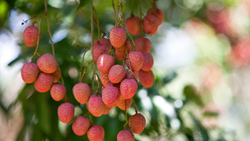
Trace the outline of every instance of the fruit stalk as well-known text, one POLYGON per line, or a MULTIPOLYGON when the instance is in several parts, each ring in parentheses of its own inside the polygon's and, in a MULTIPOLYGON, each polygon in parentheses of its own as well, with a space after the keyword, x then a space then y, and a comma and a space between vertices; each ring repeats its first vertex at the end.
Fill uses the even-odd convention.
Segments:
MULTIPOLYGON (((92 56, 92 57, 94 61, 94 52, 93 48, 94 44, 94 13, 93 0, 91 0, 91 42, 92 56)), ((92 91, 94 88, 94 79, 96 70, 95 66, 95 62, 93 61, 93 68, 92 83, 92 91)))

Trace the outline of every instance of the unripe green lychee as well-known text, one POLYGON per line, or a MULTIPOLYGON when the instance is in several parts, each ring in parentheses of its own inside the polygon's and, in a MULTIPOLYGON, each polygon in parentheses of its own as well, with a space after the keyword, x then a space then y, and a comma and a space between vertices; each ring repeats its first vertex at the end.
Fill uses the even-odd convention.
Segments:
POLYGON ((32 83, 36 81, 34 80, 36 80, 39 73, 39 71, 38 67, 35 63, 29 62, 31 63, 24 63, 21 69, 21 76, 24 82, 28 83, 32 83))
POLYGON ((128 130, 122 130, 118 133, 117 137, 117 141, 135 141, 135 140, 134 136, 132 132, 128 130))
POLYGON ((159 20, 156 16, 152 15, 146 15, 146 16, 143 21, 143 23, 144 31, 149 34, 152 35, 156 33, 158 29, 159 24, 160 26, 160 22, 159 20))
POLYGON ((77 135, 80 136, 81 136, 85 134, 85 132, 86 134, 90 126, 90 122, 89 119, 83 116, 78 116, 78 118, 77 116, 73 122, 72 127, 73 132, 77 135))
POLYGON ((49 91, 52 85, 53 85, 54 79, 53 75, 52 74, 48 74, 41 72, 38 76, 34 84, 35 88, 37 91, 42 93, 45 92, 49 91))
POLYGON ((58 117, 60 121, 64 123, 68 123, 71 122, 72 118, 73 120, 75 110, 73 105, 71 103, 67 102, 62 104, 58 107, 58 117))
POLYGON ((93 57, 95 62, 97 62, 98 58, 101 54, 105 53, 105 47, 107 46, 103 45, 94 45, 93 48, 93 54, 92 53, 91 51, 92 56, 93 55, 95 56, 93 57))
POLYGON ((99 56, 97 62, 97 67, 100 72, 105 74, 109 72, 110 68, 115 64, 115 60, 114 57, 110 56, 112 55, 105 54, 103 54, 99 56))
POLYGON ((120 91, 121 95, 125 98, 123 99, 128 99, 132 98, 135 94, 137 90, 138 86, 138 83, 133 79, 129 79, 127 78, 123 80, 120 85, 120 91))
POLYGON ((110 81, 113 83, 118 83, 120 82, 125 78, 126 74, 126 70, 123 66, 119 65, 115 65, 110 68, 108 76, 110 81))
POLYGON ((139 17, 131 17, 127 19, 126 20, 125 24, 127 29, 128 29, 129 33, 133 35, 139 35, 142 31, 141 21, 139 17))
POLYGON ((91 90, 89 86, 85 83, 78 83, 74 85, 73 90, 73 94, 75 98, 79 103, 84 104, 88 101, 90 96, 91 96, 91 90))
POLYGON ((104 86, 105 86, 109 83, 107 82, 110 82, 108 76, 108 74, 106 74, 100 73, 100 78, 103 85, 104 86))
POLYGON ((151 49, 151 45, 152 45, 150 40, 146 38, 141 37, 137 37, 139 38, 136 38, 135 43, 136 50, 142 52, 140 53, 147 52, 149 53, 151 49))
POLYGON ((118 60, 124 60, 126 56, 126 50, 128 54, 130 52, 132 47, 131 42, 127 40, 124 45, 120 48, 115 48, 115 55, 118 60))
POLYGON ((112 45, 116 48, 119 48, 123 46, 126 40, 126 35, 127 37, 126 30, 124 28, 120 27, 113 27, 110 31, 110 41, 112 45))
POLYGON ((151 8, 147 11, 147 15, 151 15, 149 14, 156 16, 159 20, 159 25, 161 25, 163 23, 164 19, 164 14, 162 10, 157 8, 151 8))
POLYGON ((58 65, 56 60, 54 56, 48 53, 46 53, 44 54, 38 58, 37 63, 38 66, 41 71, 45 73, 54 73, 57 69, 58 65))
POLYGON ((117 106, 122 110, 124 110, 127 109, 125 110, 129 109, 132 103, 132 99, 127 99, 125 100, 120 100, 117 102, 117 106), (125 102, 126 100, 126 104, 125 106, 125 102), (126 109, 125 107, 126 105, 126 109))
POLYGON ((61 71, 59 67, 58 67, 56 71, 53 73, 54 79, 54 83, 58 82, 61 76, 61 71))
POLYGON ((99 40, 97 39, 94 40, 94 45, 105 45, 105 51, 103 52, 108 53, 110 51, 111 47, 110 41, 108 39, 104 38, 100 38, 99 40))
POLYGON ((150 53, 144 52, 143 53, 144 60, 143 65, 141 69, 141 70, 146 71, 150 71, 152 69, 154 62, 153 57, 150 53))
POLYGON ((113 86, 109 86, 105 87, 102 91, 102 99, 105 105, 111 105, 115 104, 118 100, 120 95, 118 88, 117 88, 113 86))
POLYGON ((99 95, 91 95, 91 96, 88 101, 87 104, 87 108, 90 113, 94 116, 96 117, 100 117, 103 113, 105 109, 105 105, 102 100, 102 97, 99 95))
POLYGON ((143 54, 141 52, 137 51, 133 51, 129 53, 128 56, 127 61, 126 59, 126 64, 129 69, 130 69, 131 66, 132 71, 138 71, 140 70, 142 66, 144 61, 143 54), (128 59, 129 57, 129 61, 128 59))
POLYGON ((154 81, 154 75, 152 71, 153 70, 147 71, 140 70, 139 73, 139 78, 140 82, 142 85, 143 86, 146 88, 149 88, 153 85, 154 81))
POLYGON ((39 29, 37 27, 33 26, 29 26, 24 30, 23 35, 23 40, 25 44, 29 47, 34 47, 37 43, 38 38, 39 34, 39 29))
POLYGON ((94 125, 90 127, 87 133, 87 138, 88 136, 89 141, 102 141, 104 140, 105 132, 102 126, 98 125, 94 125))
POLYGON ((146 120, 145 118, 142 114, 138 113, 134 115, 129 118, 129 126, 132 132, 136 134, 140 134, 144 129, 146 124, 146 120))
POLYGON ((51 96, 55 101, 59 101, 63 99, 66 94, 66 89, 64 85, 60 84, 55 84, 51 87, 50 92, 51 96))

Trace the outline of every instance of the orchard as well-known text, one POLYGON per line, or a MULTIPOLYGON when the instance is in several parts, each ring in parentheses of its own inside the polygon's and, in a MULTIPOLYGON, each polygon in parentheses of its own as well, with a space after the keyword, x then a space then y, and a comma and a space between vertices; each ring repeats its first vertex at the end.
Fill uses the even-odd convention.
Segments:
MULTIPOLYGON (((10 1, 0 1, 0 19, 7 22, 0 24, 1 28, 10 25, 18 25, 21 30, 16 34, 12 33, 21 49, 19 55, 8 63, 8 67, 20 63, 18 77, 22 79, 21 86, 13 84, 13 90, 18 89, 16 98, 11 102, 0 101, 1 109, 8 120, 20 117, 12 139, 8 139, 8 133, 1 138, 5 140, 29 140, 36 141, 42 140, 59 141, 63 140, 68 141, 86 140, 93 141, 141 141, 196 140, 200 141, 219 140, 236 140, 243 137, 236 128, 232 128, 230 120, 235 111, 230 111, 234 90, 228 81, 228 76, 233 75, 235 70, 247 68, 250 61, 249 45, 250 45, 248 34, 241 23, 241 32, 234 29, 232 7, 244 3, 230 2, 226 0, 222 2, 208 1, 197 1, 135 0, 42 0, 30 1, 14 0, 10 1), (1 7, 6 7, 3 11, 11 14, 23 14, 22 19, 7 20, 7 16, 1 16, 1 7), (17 107, 21 109, 17 117, 13 113, 17 107)), ((2 91, 0 86, 0 90, 5 96, 8 91, 2 91)))

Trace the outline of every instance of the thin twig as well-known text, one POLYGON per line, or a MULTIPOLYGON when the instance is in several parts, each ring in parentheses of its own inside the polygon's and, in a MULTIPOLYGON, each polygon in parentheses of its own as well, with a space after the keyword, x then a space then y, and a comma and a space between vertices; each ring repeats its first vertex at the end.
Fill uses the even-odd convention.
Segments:
POLYGON ((44 0, 45 4, 45 13, 47 21, 47 25, 48 31, 49 34, 52 47, 53 56, 55 57, 55 51, 53 42, 52 38, 52 34, 51 34, 49 22, 48 11, 47 4, 47 0, 44 0))
POLYGON ((82 72, 82 71, 84 60, 85 55, 87 51, 85 51, 82 57, 82 61, 80 67, 80 73, 79 82, 81 82, 82 72))
POLYGON ((117 26, 117 15, 114 3, 114 0, 110 0, 112 1, 112 6, 114 11, 115 21, 115 26, 117 26))
POLYGON ((92 59, 91 61, 89 61, 84 70, 80 78, 79 82, 81 82, 86 72, 86 70, 88 67, 93 61, 92 59))
POLYGON ((133 15, 134 11, 134 0, 132 0, 132 6, 131 17, 134 17, 134 13, 133 15))
MULTIPOLYGON (((93 60, 94 60, 94 52, 93 48, 94 44, 94 11, 93 0, 91 0, 91 44, 92 56, 93 60)), ((94 79, 96 70, 95 66, 95 62, 93 61, 93 69, 92 82, 92 91, 94 88, 94 79)))
POLYGON ((134 98, 132 98, 133 103, 136 114, 138 113, 136 106, 136 104, 134 98))
POLYGON ((127 112, 126 107, 127 107, 126 100, 124 100, 125 104, 125 115, 126 123, 122 126, 124 126, 124 131, 126 128, 127 123, 128 124, 127 114, 126 110, 127 112))

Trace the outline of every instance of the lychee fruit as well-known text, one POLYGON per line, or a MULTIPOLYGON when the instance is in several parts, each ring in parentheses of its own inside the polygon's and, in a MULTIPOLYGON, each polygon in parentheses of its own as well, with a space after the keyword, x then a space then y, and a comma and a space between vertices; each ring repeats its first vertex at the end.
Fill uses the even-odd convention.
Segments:
POLYGON ((131 42, 127 40, 124 45, 120 48, 115 48, 115 55, 118 60, 124 60, 126 56, 126 50, 128 54, 130 52, 132 47, 131 42))
POLYGON ((156 16, 159 20, 159 25, 161 25, 163 23, 164 19, 164 14, 162 10, 157 8, 152 8, 147 11, 147 15, 152 15, 156 16))
POLYGON ((126 110, 129 109, 132 103, 132 99, 121 100, 121 101, 120 100, 117 102, 117 105, 121 110, 125 110, 126 109, 126 110), (125 105, 125 101, 126 101, 126 105, 125 105), (125 107, 126 106, 126 107, 125 107))
POLYGON ((151 49, 151 45, 152 45, 150 40, 146 38, 141 37, 137 37, 139 38, 136 38, 135 43, 136 50, 142 52, 140 53, 147 52, 149 53, 151 49))
POLYGON ((106 106, 104 111, 103 114, 103 115, 107 115, 110 111, 112 109, 106 106))
POLYGON ((105 87, 102 91, 102 99, 105 105, 111 105, 115 104, 118 100, 120 95, 118 88, 117 88, 113 86, 109 86, 105 87))
POLYGON ((105 46, 105 51, 103 52, 108 53, 110 51, 111 47, 110 41, 108 39, 104 38, 100 38, 99 40, 97 39, 94 40, 94 45, 105 45, 106 47, 105 46))
POLYGON ((144 60, 143 65, 141 69, 141 70, 146 71, 150 71, 152 69, 154 62, 153 57, 150 53, 144 52, 143 53, 144 60))
POLYGON ((128 56, 127 61, 126 59, 126 64, 129 69, 130 69, 131 66, 132 71, 139 71, 143 65, 144 59, 143 54, 141 52, 137 51, 133 51, 129 53, 128 56))
POLYGON ((129 79, 127 78, 123 80, 120 85, 120 91, 121 95, 125 98, 123 99, 128 99, 132 98, 135 94, 137 90, 138 86, 138 83, 133 79, 129 79))
POLYGON ((29 26, 24 30, 23 35, 23 40, 25 44, 29 47, 34 47, 37 43, 38 38, 39 34, 39 29, 37 27, 33 26, 29 26))
POLYGON ((73 122, 72 127, 73 132, 77 135, 80 136, 81 136, 85 134, 85 132, 86 134, 90 126, 90 122, 89 119, 83 116, 78 116, 78 118, 77 116, 73 122))
POLYGON ((135 141, 135 140, 134 136, 132 132, 128 130, 122 130, 118 133, 117 137, 117 141, 135 141))
POLYGON ((28 83, 32 83, 36 81, 34 80, 36 80, 39 73, 39 71, 38 67, 35 63, 29 62, 31 63, 24 63, 24 64, 21 69, 21 76, 24 82, 28 83))
POLYGON ((138 113, 134 115, 129 118, 129 126, 132 132, 136 134, 140 134, 144 129, 146 124, 146 120, 145 118, 142 114, 138 113))
POLYGON ((58 65, 56 60, 54 56, 48 53, 46 53, 44 54, 38 58, 37 63, 38 66, 41 71, 45 73, 54 73, 57 69, 58 65))
POLYGON ((134 71, 133 73, 129 70, 128 72, 127 70, 126 78, 133 79, 137 80, 137 77, 134 71))
POLYGON ((87 133, 87 138, 88 136, 89 141, 102 141, 104 140, 105 132, 102 126, 98 125, 94 125, 90 127, 87 133))
POLYGON ((63 99, 66 94, 66 89, 64 85, 60 84, 55 84, 51 87, 50 92, 51 96, 55 101, 59 101, 63 99))
POLYGON ((110 41, 112 45, 116 48, 119 48, 123 46, 126 40, 126 35, 127 37, 126 30, 124 28, 120 27, 113 27, 110 31, 110 41))
POLYGON ((105 74, 109 72, 110 68, 115 64, 115 60, 114 57, 110 56, 112 55, 105 54, 103 54, 99 56, 97 62, 97 67, 100 72, 105 74))
POLYGON ((53 75, 52 74, 48 74, 44 73, 41 72, 38 76, 34 84, 35 88, 37 91, 42 93, 45 92, 49 91, 52 85, 53 85, 54 79, 53 75))
POLYGON ((87 108, 90 113, 94 116, 96 117, 100 117, 103 113, 105 109, 105 105, 102 100, 102 97, 99 95, 91 95, 91 96, 88 101, 87 104, 87 108))
POLYGON ((61 76, 61 71, 59 67, 58 67, 56 71, 53 73, 54 79, 54 83, 58 82, 61 76))
POLYGON ((110 83, 108 76, 108 74, 106 74, 100 73, 100 79, 104 87, 105 85, 105 88, 108 83, 109 81, 110 83))
POLYGON ((73 94, 75 98, 79 103, 84 104, 86 103, 91 95, 91 90, 89 86, 85 83, 78 83, 74 85, 73 90, 73 94))
POLYGON ((158 29, 158 27, 160 23, 159 19, 155 16, 153 15, 146 15, 146 16, 143 21, 143 23, 144 31, 149 34, 152 35, 156 33, 158 29))
POLYGON ((139 76, 139 71, 134 71, 133 73, 135 74, 138 79, 139 76))
POLYGON ((126 69, 121 65, 116 65, 112 66, 110 70, 108 75, 109 79, 112 83, 118 83, 122 81, 125 77, 126 75, 126 69))
POLYGON ((139 17, 131 17, 127 19, 126 20, 125 24, 127 29, 128 29, 129 33, 133 35, 139 35, 142 31, 141 21, 139 17))
POLYGON ((153 70, 147 71, 140 70, 139 73, 139 78, 140 82, 142 85, 143 86, 146 88, 149 88, 153 85, 154 81, 154 75, 152 71, 153 70))
POLYGON ((60 121, 64 123, 68 123, 71 122, 72 118, 73 120, 75 110, 73 105, 71 103, 67 102, 62 104, 58 107, 58 117, 60 121))
POLYGON ((93 55, 94 57, 93 58, 96 63, 98 59, 98 58, 101 54, 105 53, 105 47, 107 46, 103 45, 94 45, 93 48, 93 55))

